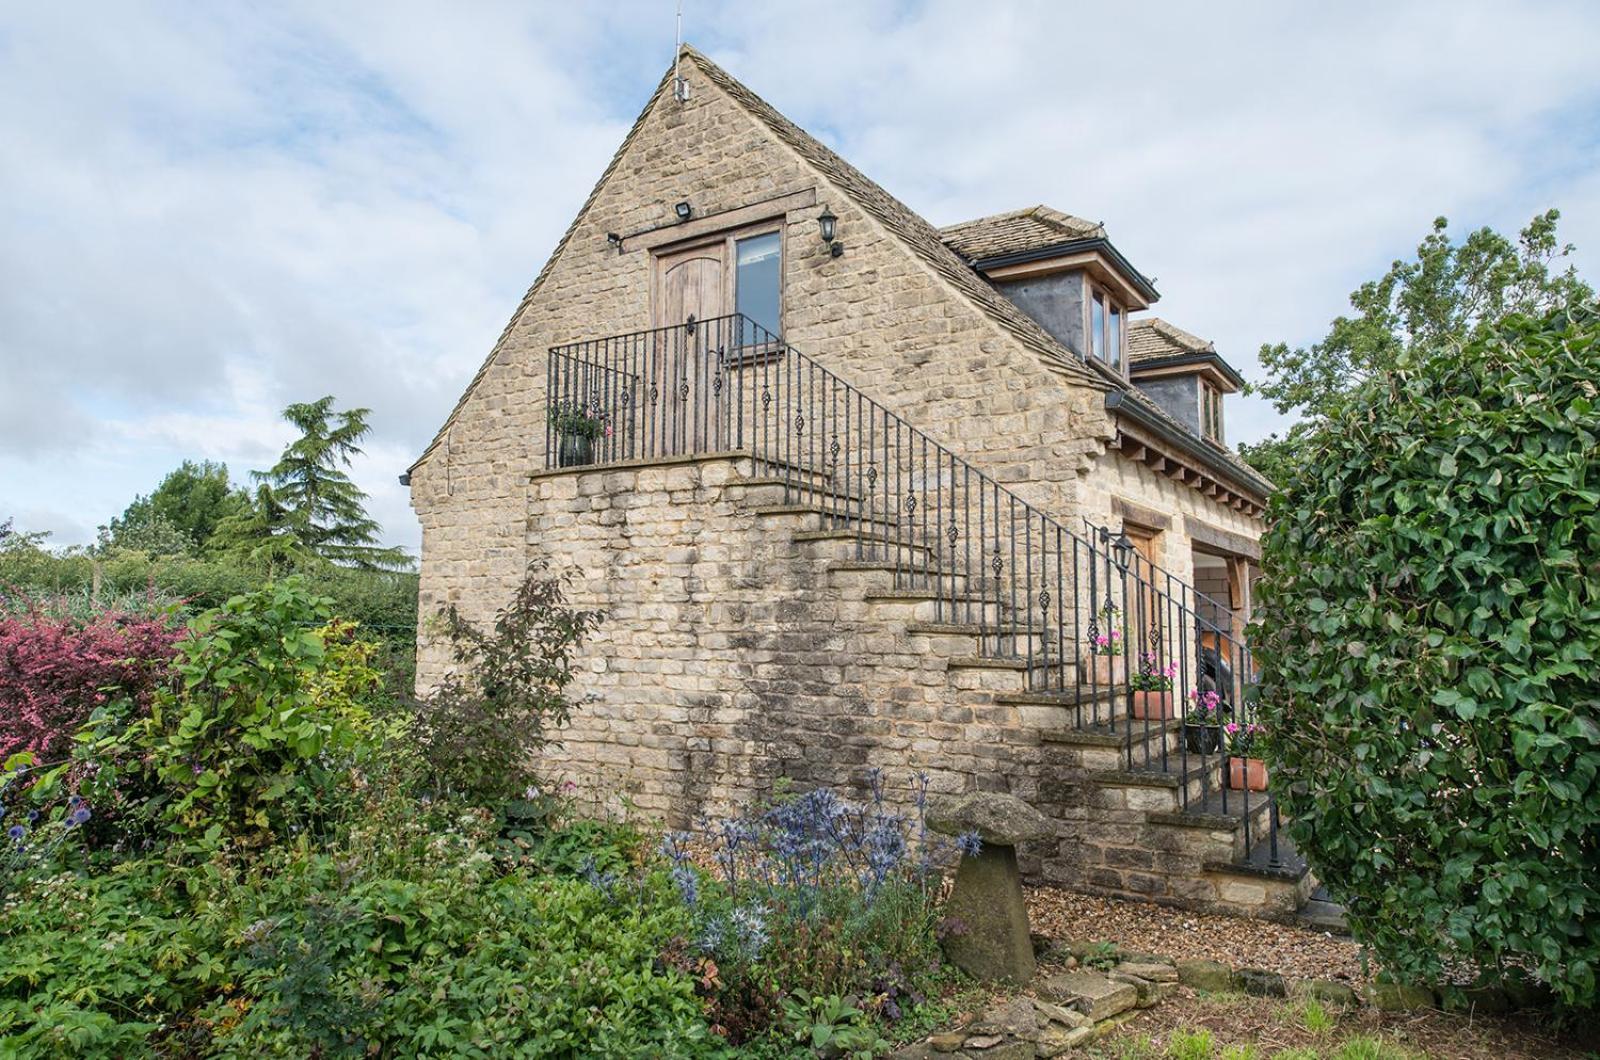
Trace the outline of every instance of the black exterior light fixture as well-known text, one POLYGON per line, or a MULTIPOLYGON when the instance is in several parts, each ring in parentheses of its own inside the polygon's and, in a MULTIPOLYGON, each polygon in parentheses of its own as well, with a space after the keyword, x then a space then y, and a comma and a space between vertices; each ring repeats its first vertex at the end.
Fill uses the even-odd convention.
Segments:
POLYGON ((1129 564, 1131 554, 1134 550, 1134 545, 1124 532, 1123 534, 1119 534, 1112 546, 1115 557, 1115 562, 1119 569, 1126 570, 1129 564))
POLYGON ((620 253, 623 245, 623 238, 620 234, 613 232, 607 232, 606 239, 608 244, 620 253))
POLYGON ((674 205, 674 210, 679 222, 687 222, 693 216, 693 209, 690 203, 686 201, 680 201, 674 205))
POLYGON ((844 250, 842 243, 837 242, 835 238, 836 232, 837 218, 826 205, 824 211, 818 218, 820 238, 829 246, 831 256, 836 258, 842 255, 844 250))

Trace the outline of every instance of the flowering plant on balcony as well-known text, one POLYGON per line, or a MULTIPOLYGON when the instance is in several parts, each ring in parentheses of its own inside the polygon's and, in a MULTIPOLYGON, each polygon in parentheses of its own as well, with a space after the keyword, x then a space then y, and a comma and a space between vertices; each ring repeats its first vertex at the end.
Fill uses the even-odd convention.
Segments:
POLYGON ((1129 684, 1132 690, 1154 692, 1171 691, 1174 677, 1179 667, 1175 660, 1162 666, 1156 654, 1152 652, 1142 652, 1140 656, 1139 671, 1130 677, 1129 684))
POLYGON ((1230 722, 1223 726, 1230 753, 1236 756, 1249 758, 1256 757, 1257 743, 1264 739, 1265 728, 1257 723, 1242 724, 1235 722, 1230 722))
POLYGON ((576 401, 559 401, 552 404, 549 411, 549 422, 558 435, 572 436, 595 439, 612 434, 608 413, 597 405, 576 401))

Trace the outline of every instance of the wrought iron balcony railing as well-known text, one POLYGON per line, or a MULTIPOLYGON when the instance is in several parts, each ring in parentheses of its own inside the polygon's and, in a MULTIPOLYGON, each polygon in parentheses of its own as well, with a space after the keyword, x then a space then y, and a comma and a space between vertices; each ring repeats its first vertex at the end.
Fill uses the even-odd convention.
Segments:
POLYGON ((728 452, 746 453, 783 484, 787 498, 820 512, 829 528, 851 531, 859 556, 888 562, 900 587, 922 590, 935 602, 938 619, 976 632, 983 656, 1011 659, 1025 671, 1029 686, 1066 706, 1074 728, 1120 735, 1127 770, 1177 773, 1182 808, 1243 815, 1246 853, 1256 844, 1264 815, 1271 863, 1277 864, 1277 814, 1267 795, 1253 790, 1246 746, 1256 720, 1254 666, 1248 647, 1216 618, 1218 604, 1137 554, 1123 537, 1093 526, 1081 535, 1038 509, 901 417, 745 317, 733 315, 555 347, 549 351, 545 463, 550 468, 728 452))

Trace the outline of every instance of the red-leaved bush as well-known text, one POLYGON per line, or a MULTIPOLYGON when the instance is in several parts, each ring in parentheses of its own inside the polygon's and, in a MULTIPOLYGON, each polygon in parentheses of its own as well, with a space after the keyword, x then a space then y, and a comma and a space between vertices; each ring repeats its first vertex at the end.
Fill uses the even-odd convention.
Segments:
POLYGON ((151 694, 166 674, 175 642, 186 632, 182 624, 166 617, 141 616, 119 611, 103 612, 87 620, 49 614, 36 607, 21 615, 0 615, 0 762, 15 752, 32 751, 42 763, 63 757, 70 750, 72 737, 96 707, 117 695, 131 695, 141 709, 148 707, 151 694))

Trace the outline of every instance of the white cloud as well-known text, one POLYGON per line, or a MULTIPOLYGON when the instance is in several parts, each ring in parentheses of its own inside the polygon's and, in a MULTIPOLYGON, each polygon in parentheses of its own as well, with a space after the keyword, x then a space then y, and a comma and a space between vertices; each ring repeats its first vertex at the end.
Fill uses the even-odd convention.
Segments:
MULTIPOLYGON (((237 473, 266 464, 287 434, 275 417, 284 404, 328 394, 373 408, 374 437, 355 473, 394 542, 415 545, 416 528, 395 477, 428 441, 654 85, 671 52, 671 6, 504 3, 247 6, 108 6, 91 19, 58 4, 9 9, 0 24, 0 420, 0 505, 79 541, 185 456, 228 460, 237 473)), ((1434 215, 1513 230, 1546 205, 1562 206, 1591 276, 1599 249, 1600 11, 1581 3, 1110 6, 819 0, 802 5, 688 2, 687 36, 937 224, 1041 201, 1109 223, 1114 239, 1164 291, 1156 312, 1214 340, 1249 375, 1262 341, 1316 339, 1349 290, 1415 245, 1434 215)), ((1258 437, 1277 420, 1270 410, 1244 401, 1230 412, 1231 430, 1258 437)))

